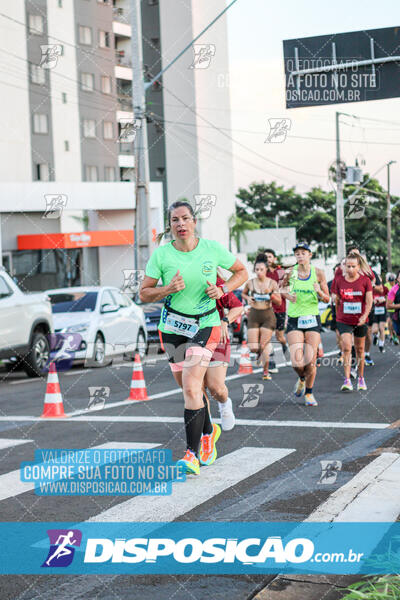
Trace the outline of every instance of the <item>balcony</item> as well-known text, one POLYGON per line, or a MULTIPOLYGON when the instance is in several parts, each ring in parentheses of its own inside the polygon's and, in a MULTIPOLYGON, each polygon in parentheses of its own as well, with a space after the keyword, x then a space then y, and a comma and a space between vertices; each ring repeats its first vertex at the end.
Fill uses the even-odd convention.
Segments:
POLYGON ((127 10, 122 8, 114 7, 113 10, 113 31, 116 36, 127 38, 131 38, 131 31, 130 16, 127 10))
POLYGON ((132 96, 129 94, 123 94, 119 93, 117 97, 119 108, 123 111, 131 112, 133 111, 132 100, 132 96))
POLYGON ((129 142, 121 141, 119 143, 119 154, 128 155, 133 155, 134 153, 134 146, 133 142, 129 142))
POLYGON ((131 57, 126 54, 125 50, 116 50, 115 54, 116 58, 116 63, 121 66, 132 67, 132 62, 131 57))

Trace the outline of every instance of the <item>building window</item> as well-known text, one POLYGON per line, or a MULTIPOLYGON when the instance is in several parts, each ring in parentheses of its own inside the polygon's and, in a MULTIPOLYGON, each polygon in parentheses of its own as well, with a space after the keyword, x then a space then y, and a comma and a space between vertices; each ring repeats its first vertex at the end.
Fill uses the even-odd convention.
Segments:
POLYGON ((111 78, 110 76, 101 76, 101 91, 106 94, 111 94, 112 89, 111 78))
POLYGON ((151 45, 156 49, 159 49, 160 45, 160 40, 157 36, 156 38, 150 38, 151 45))
POLYGON ((30 64, 30 70, 31 82, 37 84, 42 85, 46 83, 46 79, 45 70, 38 65, 34 64, 30 64))
POLYGON ((90 27, 84 26, 79 26, 79 41, 81 44, 90 45, 92 44, 92 31, 90 27))
POLYGON ((30 14, 29 17, 29 33, 39 35, 43 34, 44 30, 44 21, 42 16, 40 15, 36 15, 30 14))
POLYGON ((105 31, 100 30, 99 33, 99 47, 104 48, 110 48, 110 33, 105 31))
POLYGON ((69 142, 70 141, 66 140, 65 139, 64 144, 65 151, 69 151, 70 147, 69 146, 69 142))
POLYGON ((148 4, 151 6, 155 6, 159 4, 158 0, 148 0, 148 4))
POLYGON ((46 163, 42 163, 40 164, 36 164, 36 172, 37 180, 40 181, 49 181, 49 165, 46 163))
POLYGON ((98 170, 96 166, 88 166, 88 164, 85 168, 85 177, 86 181, 91 181, 93 182, 98 181, 98 170))
POLYGON ((81 73, 81 89, 84 91, 94 91, 94 74, 90 73, 81 73))
POLYGON ((83 122, 83 136, 86 138, 95 138, 96 136, 96 124, 95 120, 89 119, 84 119, 83 122))
POLYGON ((67 103, 67 95, 64 91, 62 94, 62 103, 67 103))
POLYGON ((48 134, 48 118, 46 114, 34 114, 33 117, 33 132, 37 134, 48 134))
POLYGON ((109 139, 107 140, 113 139, 114 135, 113 130, 113 122, 108 121, 104 121, 103 126, 103 133, 104 139, 109 139))
POLYGON ((111 182, 116 181, 116 177, 115 168, 113 167, 105 167, 105 181, 109 181, 111 182))
POLYGON ((157 167, 156 170, 156 176, 159 177, 163 177, 165 173, 165 168, 163 167, 157 167))

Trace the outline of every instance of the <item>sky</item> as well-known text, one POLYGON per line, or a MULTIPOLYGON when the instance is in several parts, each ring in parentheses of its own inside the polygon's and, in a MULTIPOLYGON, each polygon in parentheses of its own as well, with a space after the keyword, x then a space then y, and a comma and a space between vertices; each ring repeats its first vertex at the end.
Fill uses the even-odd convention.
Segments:
POLYGON ((386 187, 386 162, 398 160, 391 168, 391 193, 400 195, 400 98, 285 110, 285 89, 282 40, 386 27, 400 26, 400 0, 337 0, 333 3, 319 0, 285 0, 281 2, 266 0, 238 0, 227 13, 230 72, 229 82, 231 102, 232 137, 249 150, 233 143, 235 187, 247 187, 251 181, 276 181, 285 186, 295 186, 298 191, 303 192, 318 184, 325 189, 332 189, 327 170, 336 157, 335 134, 335 110, 350 113, 352 117, 341 117, 341 156, 347 165, 354 165, 357 157, 359 162, 365 161, 364 171, 374 175, 386 187), (281 143, 265 143, 269 130, 268 119, 290 118, 291 126, 286 140, 281 143), (324 138, 322 141, 308 138, 324 138))

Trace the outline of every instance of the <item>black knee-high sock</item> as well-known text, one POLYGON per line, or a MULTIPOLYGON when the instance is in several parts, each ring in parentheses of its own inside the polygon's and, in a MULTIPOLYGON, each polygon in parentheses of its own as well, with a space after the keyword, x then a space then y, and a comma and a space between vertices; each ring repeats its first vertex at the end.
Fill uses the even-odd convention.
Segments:
POLYGON ((205 411, 204 406, 200 409, 193 410, 184 408, 184 418, 187 442, 187 448, 193 451, 197 456, 198 454, 200 442, 203 430, 204 423, 205 411))
POLYGON ((205 414, 203 430, 203 434, 211 434, 213 430, 212 422, 207 400, 207 399, 204 393, 203 395, 203 399, 204 403, 205 414))

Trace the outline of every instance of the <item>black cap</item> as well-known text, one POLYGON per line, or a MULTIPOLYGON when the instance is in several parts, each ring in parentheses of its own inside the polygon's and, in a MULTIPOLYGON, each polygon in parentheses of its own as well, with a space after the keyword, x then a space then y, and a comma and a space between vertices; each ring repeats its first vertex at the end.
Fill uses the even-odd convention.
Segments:
POLYGON ((298 242, 294 248, 293 247, 293 252, 294 252, 298 249, 304 249, 310 251, 308 252, 312 252, 309 246, 306 242, 298 242))

